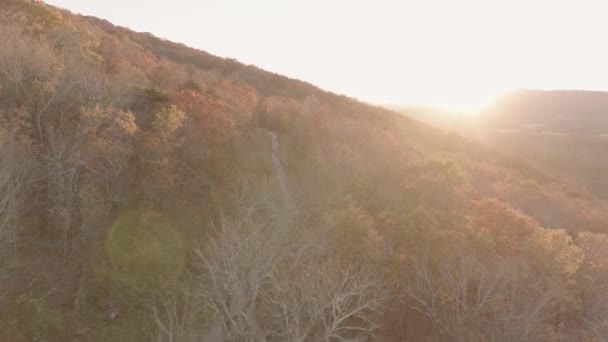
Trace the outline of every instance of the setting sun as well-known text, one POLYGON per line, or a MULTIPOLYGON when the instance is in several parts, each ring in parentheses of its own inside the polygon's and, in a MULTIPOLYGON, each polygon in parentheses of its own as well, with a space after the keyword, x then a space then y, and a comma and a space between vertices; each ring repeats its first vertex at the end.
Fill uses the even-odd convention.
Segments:
POLYGON ((500 96, 510 91, 506 89, 504 91, 496 93, 488 93, 482 90, 476 91, 478 92, 468 89, 462 89, 465 91, 460 91, 456 90, 452 91, 447 91, 443 94, 439 93, 426 96, 421 95, 419 98, 420 102, 409 101, 414 105, 419 105, 432 106, 446 111, 458 113, 461 115, 475 115, 484 109, 500 96))

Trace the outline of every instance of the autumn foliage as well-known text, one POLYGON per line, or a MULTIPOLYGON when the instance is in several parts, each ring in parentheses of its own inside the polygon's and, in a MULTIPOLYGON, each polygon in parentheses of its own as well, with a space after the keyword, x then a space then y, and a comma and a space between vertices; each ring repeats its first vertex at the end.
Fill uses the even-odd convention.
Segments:
POLYGON ((145 34, 136 33, 95 18, 75 15, 38 2, 14 0, 0 2, 0 341, 200 341, 215 335, 231 341, 602 341, 608 339, 608 271, 607 206, 579 188, 532 167, 397 114, 324 91, 307 84, 145 34), (288 206, 276 172, 281 167, 295 208, 288 206))

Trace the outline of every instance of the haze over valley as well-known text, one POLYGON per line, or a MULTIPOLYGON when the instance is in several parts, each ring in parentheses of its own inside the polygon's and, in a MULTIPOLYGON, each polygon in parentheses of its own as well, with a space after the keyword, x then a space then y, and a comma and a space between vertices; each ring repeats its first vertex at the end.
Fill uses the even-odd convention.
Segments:
POLYGON ((396 108, 404 113, 425 122, 459 134, 466 138, 481 141, 499 150, 560 175, 583 186, 591 193, 603 199, 608 196, 608 183, 605 175, 608 174, 608 161, 606 153, 608 146, 608 92, 566 90, 556 91, 518 90, 503 95, 478 112, 449 111, 436 108, 396 108))

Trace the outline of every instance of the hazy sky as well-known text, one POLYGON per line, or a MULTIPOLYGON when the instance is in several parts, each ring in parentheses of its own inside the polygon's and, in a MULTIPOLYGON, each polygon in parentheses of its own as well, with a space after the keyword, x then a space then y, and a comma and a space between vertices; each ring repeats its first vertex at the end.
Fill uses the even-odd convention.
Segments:
POLYGON ((499 93, 515 88, 559 88, 608 90, 608 2, 589 0, 399 0, 171 0, 47 0, 47 2, 80 13, 98 16, 138 31, 150 32, 158 36, 183 43, 223 57, 228 57, 272 71, 308 81, 323 88, 377 103, 411 103, 449 105, 464 107, 475 105, 499 93))

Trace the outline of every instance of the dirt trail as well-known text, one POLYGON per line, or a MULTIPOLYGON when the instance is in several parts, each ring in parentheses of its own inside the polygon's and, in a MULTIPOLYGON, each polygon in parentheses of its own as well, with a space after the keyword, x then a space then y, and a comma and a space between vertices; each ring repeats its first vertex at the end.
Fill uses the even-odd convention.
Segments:
MULTIPOLYGON (((267 130, 264 130, 272 137, 272 150, 271 154, 273 167, 279 182, 283 195, 284 203, 290 217, 295 213, 295 208, 292 196, 288 188, 285 168, 279 158, 279 141, 275 133, 267 130)), ((222 324, 219 319, 215 319, 207 332, 203 337, 203 342, 224 342, 226 339, 222 324)), ((231 308, 230 312, 236 312, 237 308, 231 308)))
POLYGON ((290 193, 288 187, 287 182, 287 178, 284 165, 283 165, 278 156, 279 152, 279 141, 275 133, 267 130, 265 131, 271 136, 272 140, 272 158, 273 168, 275 172, 279 182, 283 195, 286 208, 290 211, 293 211, 295 207, 294 206, 293 198, 290 193))

